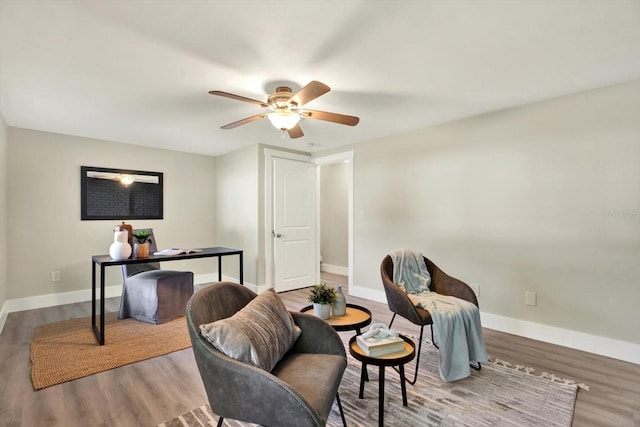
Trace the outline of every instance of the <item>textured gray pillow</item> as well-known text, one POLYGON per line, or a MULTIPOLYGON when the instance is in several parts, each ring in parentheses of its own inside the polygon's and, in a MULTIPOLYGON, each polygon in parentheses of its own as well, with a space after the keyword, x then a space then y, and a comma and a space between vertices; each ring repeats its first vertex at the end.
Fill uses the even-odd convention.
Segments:
POLYGON ((218 350, 230 357, 253 365, 270 372, 278 362, 293 345, 301 333, 301 329, 295 324, 291 315, 272 288, 259 295, 231 317, 200 326, 202 336, 218 350))

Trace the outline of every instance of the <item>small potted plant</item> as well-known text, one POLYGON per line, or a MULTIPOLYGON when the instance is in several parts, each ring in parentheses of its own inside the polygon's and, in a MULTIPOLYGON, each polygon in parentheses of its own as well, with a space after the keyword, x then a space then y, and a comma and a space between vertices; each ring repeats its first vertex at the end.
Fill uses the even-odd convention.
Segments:
POLYGON ((331 310, 331 306, 334 301, 336 296, 334 288, 328 287, 326 284, 322 283, 312 287, 309 295, 308 300, 313 303, 315 316, 316 316, 324 320, 329 319, 331 310))
POLYGON ((137 231, 133 233, 133 237, 135 241, 133 253, 138 258, 144 258, 149 256, 149 247, 148 243, 151 242, 149 233, 145 230, 140 230, 142 231, 137 231))

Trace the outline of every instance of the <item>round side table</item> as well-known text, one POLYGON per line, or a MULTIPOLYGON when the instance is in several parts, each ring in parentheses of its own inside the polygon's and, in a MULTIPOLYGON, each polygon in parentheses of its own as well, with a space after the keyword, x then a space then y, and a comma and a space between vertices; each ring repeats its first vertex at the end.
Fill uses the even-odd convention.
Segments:
POLYGON ((349 344, 349 352, 354 358, 362 363, 361 377, 360 382, 359 398, 363 399, 364 385, 367 375, 366 366, 370 364, 379 367, 379 426, 383 427, 384 407, 385 366, 398 366, 400 377, 403 405, 408 407, 406 392, 406 384, 404 370, 404 365, 414 359, 415 355, 415 345, 413 341, 404 335, 399 336, 405 341, 404 346, 404 350, 397 352, 375 357, 368 356, 358 345, 356 336, 351 338, 349 344))
MULTIPOLYGON (((325 320, 328 323, 338 332, 355 330, 357 335, 361 335, 361 328, 362 328, 370 324, 372 318, 370 310, 364 307, 348 303, 346 305, 346 312, 344 316, 335 316, 331 315, 329 319, 325 320)), ((310 311, 313 312, 313 305, 307 305, 299 311, 305 313, 310 311)))

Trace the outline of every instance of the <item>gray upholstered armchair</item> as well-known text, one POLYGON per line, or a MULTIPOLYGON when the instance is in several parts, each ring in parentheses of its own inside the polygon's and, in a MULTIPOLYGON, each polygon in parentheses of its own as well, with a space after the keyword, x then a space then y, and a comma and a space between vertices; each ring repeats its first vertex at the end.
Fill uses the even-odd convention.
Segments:
POLYGON ((218 427, 227 418, 269 426, 286 427, 325 426, 333 403, 336 398, 343 421, 346 425, 339 397, 337 393, 347 361, 344 346, 339 336, 327 323, 313 316, 301 313, 290 312, 294 322, 302 331, 290 350, 280 359, 272 370, 268 371, 230 357, 219 351, 201 334, 200 325, 231 317, 256 297, 255 293, 241 285, 228 282, 220 282, 202 289, 194 294, 187 304, 187 323, 195 357, 207 394, 211 409, 219 416, 218 427))
MULTIPOLYGON (((383 260, 380 267, 382 280, 389 309, 394 313, 389 325, 390 329, 397 314, 413 323, 420 326, 420 335, 416 361, 415 375, 412 381, 408 380, 411 384, 415 384, 418 372, 424 326, 431 325, 432 342, 437 346, 433 337, 433 321, 430 313, 423 308, 415 306, 403 290, 393 281, 394 273, 394 265, 391 257, 387 255, 383 260)), ((431 277, 430 290, 443 295, 453 296, 471 302, 478 307, 478 302, 474 292, 467 284, 446 274, 431 261, 423 256, 428 271, 431 277)), ((476 369, 481 368, 479 363, 476 369)))

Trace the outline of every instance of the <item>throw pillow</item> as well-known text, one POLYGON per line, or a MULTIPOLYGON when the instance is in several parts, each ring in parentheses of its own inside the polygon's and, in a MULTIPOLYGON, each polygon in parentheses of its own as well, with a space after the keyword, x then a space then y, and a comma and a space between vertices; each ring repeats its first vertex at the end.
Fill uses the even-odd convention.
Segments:
POLYGON ((266 371, 270 371, 293 345, 301 333, 301 329, 295 324, 291 315, 272 288, 259 295, 251 301, 242 309, 229 318, 223 319, 207 324, 200 325, 201 335, 218 350, 228 356, 237 360, 249 363, 266 371))

